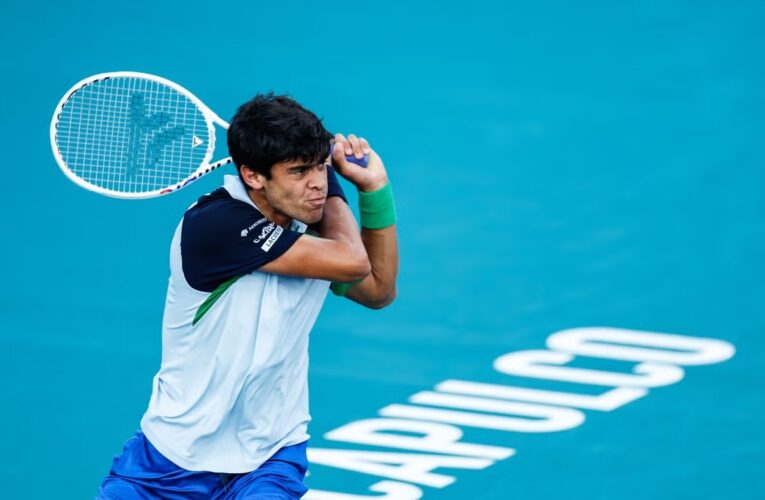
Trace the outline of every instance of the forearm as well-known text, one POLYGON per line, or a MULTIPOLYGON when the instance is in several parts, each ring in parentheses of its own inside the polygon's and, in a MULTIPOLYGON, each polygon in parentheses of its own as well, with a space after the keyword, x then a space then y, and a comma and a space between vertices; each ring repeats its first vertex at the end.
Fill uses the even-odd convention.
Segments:
POLYGON ((396 226, 392 225, 381 229, 362 229, 361 237, 368 256, 371 268, 370 274, 360 282, 347 291, 346 296, 355 301, 372 308, 381 308, 391 303, 396 295, 396 283, 399 267, 399 253, 396 226))
POLYGON ((360 280, 333 284, 332 289, 334 293, 345 296, 363 305, 374 308, 381 308, 392 302, 396 294, 396 282, 399 264, 399 255, 396 228, 396 216, 392 193, 385 168, 380 157, 369 146, 365 140, 349 135, 347 143, 342 134, 336 134, 336 146, 333 152, 333 160, 338 168, 338 173, 353 183, 359 190, 360 221, 362 226, 361 239, 369 260, 370 268, 369 275, 360 280), (368 168, 357 167, 347 162, 343 153, 348 154, 352 153, 358 158, 368 154, 368 168))
POLYGON ((323 218, 319 225, 319 235, 324 239, 331 240, 340 244, 352 255, 355 260, 366 262, 369 269, 368 256, 365 246, 359 233, 359 229, 350 208, 342 198, 333 196, 327 199, 325 205, 323 218))
POLYGON ((364 245, 361 238, 357 224, 351 211, 346 202, 339 197, 334 196, 327 199, 325 204, 323 217, 319 225, 319 234, 322 238, 349 243, 353 248, 364 253, 364 245))
POLYGON ((307 235, 301 236, 285 254, 261 267, 262 271, 322 279, 338 282, 354 282, 365 279, 371 270, 366 251, 353 216, 344 200, 334 196, 326 200, 323 220, 318 227, 320 238, 307 235))

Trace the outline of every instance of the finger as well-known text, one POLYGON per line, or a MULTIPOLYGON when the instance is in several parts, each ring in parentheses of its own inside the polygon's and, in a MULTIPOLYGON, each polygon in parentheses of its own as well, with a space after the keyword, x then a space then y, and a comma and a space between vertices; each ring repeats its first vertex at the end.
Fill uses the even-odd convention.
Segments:
POLYGON ((341 168, 345 167, 346 161, 345 149, 342 142, 335 142, 334 146, 332 150, 332 164, 341 168))
POLYGON ((348 144, 347 140, 343 135, 338 133, 339 134, 335 134, 334 142, 332 150, 332 164, 340 170, 342 170, 346 167, 347 163, 345 151, 348 144))
POLYGON ((336 145, 336 149, 339 148, 342 150, 344 150, 348 147, 348 143, 347 139, 342 135, 344 134, 336 133, 334 137, 334 144, 336 145))
POLYGON ((336 139, 336 143, 338 143, 338 147, 342 148, 346 155, 351 155, 353 151, 352 152, 352 147, 348 140, 343 135, 339 133, 335 135, 336 139))
POLYGON ((334 142, 332 154, 334 160, 340 159, 345 160, 344 156, 351 153, 346 152, 351 148, 349 143, 347 139, 340 133, 336 133, 334 137, 334 142))
POLYGON ((369 155, 371 150, 371 149, 368 142, 365 138, 361 137, 360 136, 359 140, 362 150, 365 155, 369 155))
POLYGON ((354 156, 359 159, 363 158, 364 154, 361 147, 358 137, 353 134, 349 134, 348 139, 352 147, 354 156))
POLYGON ((376 170, 380 168, 384 168, 383 165, 382 160, 376 152, 370 148, 369 159, 368 170, 376 170))

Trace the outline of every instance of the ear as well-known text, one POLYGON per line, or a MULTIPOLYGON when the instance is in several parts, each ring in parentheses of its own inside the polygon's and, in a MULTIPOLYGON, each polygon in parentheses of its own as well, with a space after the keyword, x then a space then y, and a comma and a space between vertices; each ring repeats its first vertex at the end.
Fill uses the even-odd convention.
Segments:
POLYGON ((243 180, 250 188, 254 189, 259 190, 264 188, 264 182, 266 179, 264 175, 258 173, 247 165, 242 165, 239 169, 243 180))

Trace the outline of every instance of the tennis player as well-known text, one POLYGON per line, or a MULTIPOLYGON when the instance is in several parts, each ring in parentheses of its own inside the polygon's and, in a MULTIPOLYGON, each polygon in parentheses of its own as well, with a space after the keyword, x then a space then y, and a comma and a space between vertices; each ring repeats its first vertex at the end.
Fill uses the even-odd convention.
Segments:
POLYGON ((202 197, 186 211, 175 232, 170 249, 170 276, 163 319, 162 360, 139 432, 128 440, 100 487, 97 499, 298 499, 307 491, 304 482, 309 419, 307 378, 309 334, 331 286, 333 292, 371 308, 382 308, 395 299, 398 255, 393 198, 383 162, 364 138, 329 134, 318 117, 287 96, 259 95, 239 108, 228 130, 228 145, 239 176, 226 176, 222 187, 202 197), (331 165, 359 191, 360 232, 331 165), (345 155, 370 158, 367 169, 349 162, 345 155))

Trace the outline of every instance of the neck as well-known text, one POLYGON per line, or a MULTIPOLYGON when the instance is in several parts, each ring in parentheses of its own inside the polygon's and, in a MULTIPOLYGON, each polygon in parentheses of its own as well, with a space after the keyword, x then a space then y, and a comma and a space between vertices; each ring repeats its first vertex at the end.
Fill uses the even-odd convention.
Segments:
POLYGON ((269 220, 285 228, 291 224, 292 218, 271 206, 262 190, 251 189, 247 189, 247 195, 253 202, 261 213, 269 220))

